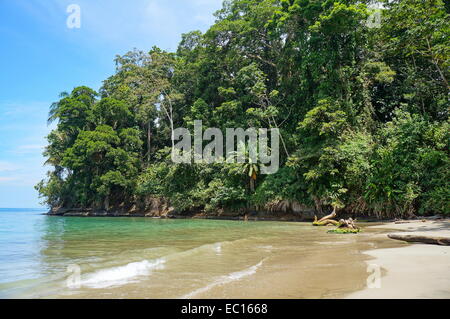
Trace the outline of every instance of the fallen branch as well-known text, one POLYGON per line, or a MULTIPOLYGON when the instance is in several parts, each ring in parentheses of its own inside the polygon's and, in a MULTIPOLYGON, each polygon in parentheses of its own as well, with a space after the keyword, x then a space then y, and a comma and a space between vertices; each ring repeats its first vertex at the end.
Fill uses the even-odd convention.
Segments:
POLYGON ((341 219, 339 222, 340 225, 339 228, 345 228, 359 230, 359 227, 356 226, 355 222, 356 221, 351 218, 347 219, 348 220, 341 219))
POLYGON ((317 222, 320 222, 318 223, 323 222, 327 220, 330 220, 335 217, 336 217, 337 214, 336 213, 334 209, 333 212, 330 214, 322 218, 317 222))
POLYGON ((356 226, 355 222, 356 221, 351 218, 350 218, 346 220, 342 219, 339 221, 339 225, 336 229, 328 231, 330 233, 348 234, 349 233, 358 233, 360 232, 360 228, 356 226))
POLYGON ((340 219, 339 221, 333 220, 337 215, 335 207, 332 213, 318 220, 316 215, 314 218, 313 226, 325 226, 332 225, 338 227, 335 229, 327 231, 330 233, 338 233, 343 234, 352 233, 356 233, 360 232, 360 228, 356 226, 355 222, 352 218, 346 219, 340 219))
POLYGON ((407 242, 422 243, 426 244, 443 245, 450 245, 450 237, 428 236, 429 235, 405 234, 388 234, 388 237, 395 240, 399 240, 407 242))
POLYGON ((338 221, 332 220, 330 220, 318 221, 316 216, 315 219, 313 223, 313 226, 326 226, 331 225, 338 226, 340 225, 338 221))
POLYGON ((340 225, 338 221, 333 220, 333 218, 335 218, 337 214, 336 213, 336 209, 334 209, 332 213, 328 215, 323 217, 319 220, 318 220, 316 215, 314 218, 313 226, 324 226, 331 225, 338 226, 340 225))

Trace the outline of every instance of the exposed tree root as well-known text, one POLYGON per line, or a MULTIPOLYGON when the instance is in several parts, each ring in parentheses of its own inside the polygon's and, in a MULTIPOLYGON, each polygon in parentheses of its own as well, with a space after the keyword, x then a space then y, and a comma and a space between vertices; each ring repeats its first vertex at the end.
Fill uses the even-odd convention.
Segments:
POLYGON ((332 213, 318 220, 316 215, 313 224, 313 226, 325 226, 332 225, 337 227, 336 229, 328 231, 331 233, 340 233, 344 234, 349 233, 356 233, 360 232, 360 228, 356 226, 355 222, 356 221, 351 218, 347 219, 341 219, 337 221, 333 219, 337 216, 336 209, 337 208, 335 208, 332 213))
POLYGON ((313 224, 315 226, 325 226, 330 225, 339 226, 339 222, 332 219, 336 217, 336 209, 334 209, 332 213, 326 216, 325 216, 319 220, 318 220, 316 215, 313 224))
POLYGON ((332 220, 330 220, 318 221, 316 216, 315 219, 313 223, 313 226, 326 226, 331 225, 338 226, 340 225, 338 221, 332 220))

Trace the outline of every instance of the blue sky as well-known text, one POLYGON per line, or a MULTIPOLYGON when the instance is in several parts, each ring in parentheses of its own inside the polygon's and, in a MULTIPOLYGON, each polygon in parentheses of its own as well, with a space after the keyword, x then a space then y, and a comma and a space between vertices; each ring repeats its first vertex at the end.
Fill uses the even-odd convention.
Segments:
POLYGON ((46 142, 45 137, 51 129, 46 123, 49 105, 58 99, 58 94, 63 91, 69 91, 76 86, 85 85, 98 89, 104 79, 113 74, 114 70, 113 60, 116 54, 123 54, 134 48, 149 50, 154 44, 166 50, 175 50, 182 34, 197 29, 204 31, 214 22, 213 12, 220 9, 222 0, 68 0, 0 0, 0 207, 17 208, 39 207, 38 195, 33 186, 43 178, 48 167, 43 166, 44 159, 41 154, 46 142), (66 11, 69 4, 78 4, 81 10, 81 28, 68 29, 66 22, 69 15, 66 11))

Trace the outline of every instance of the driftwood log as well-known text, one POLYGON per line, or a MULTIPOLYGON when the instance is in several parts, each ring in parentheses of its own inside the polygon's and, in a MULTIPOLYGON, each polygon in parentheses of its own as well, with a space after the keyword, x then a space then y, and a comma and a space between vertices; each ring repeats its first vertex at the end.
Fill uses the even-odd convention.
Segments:
POLYGON ((388 237, 392 239, 399 240, 407 242, 420 243, 428 244, 441 245, 450 245, 450 237, 444 237, 428 235, 412 234, 388 234, 388 237))
POLYGON ((346 228, 350 229, 359 230, 359 227, 356 226, 355 222, 356 221, 351 218, 350 218, 346 220, 342 219, 339 222, 339 227, 337 228, 346 228))
POLYGON ((359 227, 356 226, 355 222, 356 221, 351 218, 347 219, 341 219, 337 221, 333 219, 337 216, 336 209, 334 209, 332 213, 318 220, 316 215, 313 224, 313 226, 325 226, 332 225, 338 227, 330 232, 341 233, 356 233, 360 231, 359 227))
POLYGON ((315 226, 325 226, 330 225, 339 226, 339 222, 332 219, 336 217, 336 215, 337 215, 335 211, 332 211, 334 212, 324 217, 319 220, 318 220, 316 215, 313 224, 315 226))

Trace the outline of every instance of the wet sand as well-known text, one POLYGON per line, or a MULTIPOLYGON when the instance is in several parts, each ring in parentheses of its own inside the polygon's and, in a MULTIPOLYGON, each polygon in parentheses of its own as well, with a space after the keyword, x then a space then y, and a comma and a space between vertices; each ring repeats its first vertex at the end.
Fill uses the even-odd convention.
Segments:
MULTIPOLYGON (((446 299, 450 298, 450 246, 444 246, 416 243, 397 242, 402 246, 395 248, 377 249, 364 252, 373 258, 366 263, 381 267, 384 274, 381 278, 379 288, 366 288, 362 290, 348 295, 347 298, 372 298, 376 299, 385 298, 403 299, 408 298, 431 298, 446 299)), ((450 237, 450 221, 429 221, 417 221, 398 224, 392 223, 370 227, 374 229, 388 229, 392 233, 405 232, 409 234, 450 237)))
POLYGON ((41 283, 34 289, 29 289, 19 298, 107 298, 160 299, 171 298, 190 299, 205 298, 242 299, 265 298, 284 298, 288 299, 313 298, 450 298, 449 247, 406 243, 386 237, 390 232, 409 231, 434 232, 438 234, 450 230, 447 222, 435 222, 399 224, 361 223, 364 232, 357 234, 328 234, 327 230, 335 227, 314 227, 309 223, 301 223, 190 221, 170 221, 136 220, 132 222, 101 219, 75 219, 67 222, 86 223, 96 227, 95 241, 87 240, 86 225, 76 229, 67 224, 63 242, 59 233, 54 236, 58 241, 44 246, 41 255, 47 267, 56 265, 54 259, 63 255, 63 266, 78 259, 82 261, 81 287, 69 290, 65 285, 65 279, 50 281, 48 289, 41 283), (373 276, 374 264, 378 266, 381 288, 368 289, 368 280, 373 276))
POLYGON ((368 275, 367 262, 371 257, 362 252, 376 248, 388 248, 397 247, 402 244, 386 238, 386 230, 366 228, 361 234, 327 234, 327 230, 334 227, 313 227, 308 223, 280 223, 280 227, 289 227, 289 231, 265 239, 255 238, 235 241, 222 244, 218 250, 211 249, 207 247, 184 258, 168 259, 163 268, 154 270, 151 275, 121 286, 93 289, 88 287, 50 297, 55 298, 145 298, 158 299, 163 298, 198 299, 238 299, 271 298, 277 299, 322 298, 342 298, 351 293, 365 288, 368 275))
MULTIPOLYGON (((381 236, 376 236, 383 234, 380 230, 369 230, 357 235, 343 235, 327 234, 328 238, 325 241, 322 237, 308 252, 298 251, 291 248, 291 252, 276 256, 274 259, 268 258, 263 265, 254 275, 223 285, 217 285, 189 296, 193 298, 281 298, 293 299, 342 298, 352 292, 364 289, 368 275, 366 262, 370 257, 362 253, 368 249, 375 248, 394 247, 400 244, 387 240, 381 236)), ((322 227, 317 230, 326 233, 328 227, 322 227)))
POLYGON ((387 223, 371 226, 366 225, 364 232, 357 235, 342 235, 334 237, 330 233, 329 242, 321 240, 320 247, 306 255, 299 255, 294 250, 291 255, 280 256, 275 260, 269 260, 252 276, 224 284, 214 284, 188 296, 190 298, 228 298, 232 295, 236 298, 334 298, 374 299, 387 298, 395 299, 410 298, 450 298, 450 246, 442 246, 408 243, 391 239, 386 236, 392 232, 404 231, 439 236, 450 236, 450 221, 419 221, 399 224, 387 223))

